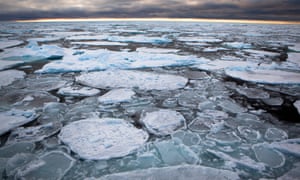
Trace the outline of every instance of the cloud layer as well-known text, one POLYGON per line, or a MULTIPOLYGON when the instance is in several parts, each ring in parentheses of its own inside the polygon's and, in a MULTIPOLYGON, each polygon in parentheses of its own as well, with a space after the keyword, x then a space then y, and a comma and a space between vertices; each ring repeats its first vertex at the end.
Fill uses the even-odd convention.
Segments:
POLYGON ((213 18, 236 19, 288 20, 293 20, 300 21, 300 0, 121 0, 66 0, 62 1, 54 0, 10 0, 6 1, 0 2, 0 20, 15 20, 28 19, 51 18, 103 18, 107 17, 114 18, 132 18, 155 17, 186 18, 213 18))

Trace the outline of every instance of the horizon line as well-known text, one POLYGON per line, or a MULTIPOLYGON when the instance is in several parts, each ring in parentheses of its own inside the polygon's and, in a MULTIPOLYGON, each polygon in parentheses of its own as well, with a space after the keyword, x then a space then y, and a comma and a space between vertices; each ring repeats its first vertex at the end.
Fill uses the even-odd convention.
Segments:
POLYGON ((257 20, 237 19, 219 19, 199 18, 41 18, 43 19, 22 20, 15 20, 15 22, 34 22, 65 22, 82 22, 86 21, 93 22, 108 22, 127 21, 131 22, 138 21, 153 22, 157 21, 162 22, 203 22, 224 23, 236 23, 257 24, 300 24, 300 21, 294 21, 274 20, 257 20))

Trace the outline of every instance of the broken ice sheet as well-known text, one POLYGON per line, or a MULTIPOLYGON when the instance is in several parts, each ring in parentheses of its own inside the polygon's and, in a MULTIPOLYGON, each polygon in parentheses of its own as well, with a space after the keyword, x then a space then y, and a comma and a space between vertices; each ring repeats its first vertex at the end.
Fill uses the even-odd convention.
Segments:
POLYGON ((9 49, 3 53, 1 55, 3 60, 20 60, 26 62, 31 62, 41 60, 49 60, 60 59, 64 56, 64 52, 63 49, 57 46, 53 45, 45 45, 39 46, 36 41, 30 41, 29 44, 22 48, 21 47, 9 49))
POLYGON ((170 90, 183 88, 189 80, 185 78, 180 76, 175 75, 159 74, 150 72, 134 71, 118 70, 113 71, 108 71, 94 72, 83 74, 75 78, 77 82, 91 87, 107 89, 106 88, 136 88, 147 90, 170 90))
POLYGON ((0 112, 0 125, 1 123, 0 130, 0 135, 1 135, 15 128, 25 124, 34 120, 37 118, 37 114, 32 110, 28 110, 26 111, 14 109, 9 111, 4 112, 0 112))
POLYGON ((266 99, 270 97, 270 95, 265 91, 256 87, 257 88, 251 88, 239 86, 236 89, 236 91, 240 94, 245 96, 249 99, 266 99))
POLYGON ((105 104, 112 104, 116 103, 127 102, 131 100, 135 94, 135 92, 130 89, 126 89, 122 88, 123 89, 115 89, 111 90, 105 94, 99 97, 98 100, 100 103, 105 104))
POLYGON ((6 144, 12 144, 18 142, 35 142, 40 141, 55 134, 61 129, 62 125, 60 122, 56 121, 57 122, 52 122, 45 124, 37 126, 25 127, 27 128, 21 127, 16 129, 11 132, 7 140, 6 144))
POLYGON ((49 176, 51 176, 51 179, 62 179, 65 174, 72 168, 75 162, 75 160, 67 154, 63 152, 59 151, 52 151, 46 153, 39 157, 39 158, 40 159, 29 162, 25 167, 19 168, 15 176, 18 179, 49 179, 49 176))
POLYGON ((169 135, 170 134, 177 129, 181 128, 186 126, 185 118, 178 112, 176 111, 165 109, 159 109, 159 110, 151 112, 144 112, 141 116, 140 122, 144 125, 149 132, 156 135, 161 136, 169 135))
POLYGON ((74 122, 67 125, 63 127, 59 135, 60 139, 71 148, 71 150, 78 154, 81 158, 85 159, 100 160, 104 160, 113 158, 126 156, 136 150, 140 147, 146 142, 148 138, 148 134, 144 131, 136 128, 131 124, 122 119, 105 118, 103 119, 87 119, 74 122))
POLYGON ((0 71, 0 90, 3 87, 11 84, 15 81, 19 79, 23 79, 24 78, 26 74, 22 71, 14 70, 8 70, 4 71, 0 71))

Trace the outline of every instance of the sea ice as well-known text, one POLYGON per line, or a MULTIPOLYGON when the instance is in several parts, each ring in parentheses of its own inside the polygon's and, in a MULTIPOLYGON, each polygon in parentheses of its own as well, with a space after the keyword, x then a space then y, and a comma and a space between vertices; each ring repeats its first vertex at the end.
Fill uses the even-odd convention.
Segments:
POLYGON ((189 129, 195 132, 204 133, 209 133, 207 132, 216 133, 219 131, 223 128, 225 124, 224 119, 220 118, 220 119, 212 117, 213 116, 205 115, 206 114, 199 116, 195 119, 188 125, 189 129))
POLYGON ((9 145, 6 145, 0 148, 0 157, 3 158, 10 158, 17 154, 24 153, 32 153, 35 148, 36 147, 34 143, 28 142, 20 142, 18 143, 13 144, 9 145))
POLYGON ((261 137, 261 136, 260 132, 250 127, 246 126, 238 126, 238 130, 242 137, 250 141, 258 141, 261 137))
POLYGON ((248 43, 238 42, 227 42, 222 44, 224 45, 224 46, 228 48, 239 49, 251 49, 252 47, 252 45, 248 43))
POLYGON ((267 144, 261 143, 263 144, 256 144, 252 146, 252 148, 255 153, 256 158, 261 162, 262 162, 273 168, 275 168, 282 167, 285 163, 285 157, 283 154, 276 150, 269 148, 267 144))
POLYGON ((173 140, 176 142, 178 141, 183 144, 187 146, 191 146, 200 144, 201 140, 201 138, 199 134, 188 131, 180 130, 177 131, 171 135, 173 140))
POLYGON ((280 129, 276 128, 268 128, 265 134, 265 138, 270 141, 280 141, 288 138, 288 134, 284 131, 280 129))
POLYGON ((281 97, 276 97, 272 98, 262 99, 262 101, 266 104, 270 106, 279 106, 283 105, 284 101, 281 97))
POLYGON ((288 57, 287 61, 293 63, 294 65, 298 66, 299 69, 300 65, 300 53, 299 52, 297 53, 288 53, 288 57))
POLYGON ((74 41, 78 40, 82 40, 86 41, 91 40, 105 40, 107 39, 109 35, 108 34, 106 35, 96 35, 89 34, 85 35, 78 35, 66 37, 66 38, 64 39, 73 41, 76 40, 74 41))
POLYGON ((93 72, 80 75, 80 76, 76 77, 76 81, 82 84, 93 87, 98 88, 132 88, 136 87, 140 89, 149 90, 170 90, 179 89, 184 87, 189 80, 180 76, 163 74, 159 74, 148 72, 136 71, 116 70, 114 71, 109 71, 93 72))
POLYGON ((18 169, 23 167, 31 161, 33 161, 37 159, 33 154, 29 153, 19 153, 17 154, 16 154, 8 160, 5 169, 6 174, 8 177, 12 177, 17 173, 18 169))
POLYGON ((179 166, 175 166, 159 168, 151 168, 144 170, 139 170, 127 172, 112 174, 101 177, 100 180, 115 180, 124 179, 129 180, 152 179, 176 180, 183 180, 181 179, 189 180, 208 179, 213 180, 228 179, 232 180, 236 180, 240 179, 240 178, 237 173, 226 170, 217 169, 209 167, 202 166, 196 165, 181 165, 179 166))
POLYGON ((300 43, 298 43, 294 44, 292 47, 288 47, 292 50, 298 52, 300 52, 300 43))
POLYGON ((57 93, 64 96, 72 96, 79 97, 94 96, 100 93, 101 91, 97 89, 89 87, 75 86, 69 86, 67 87, 63 87, 59 89, 57 93))
POLYGON ((98 98, 98 101, 103 104, 112 104, 117 103, 126 102, 130 101, 135 94, 135 92, 130 89, 127 89, 124 88, 120 89, 114 89, 103 95, 98 98))
POLYGON ((219 131, 215 133, 210 133, 206 135, 206 138, 210 140, 212 140, 222 145, 231 145, 236 144, 241 142, 241 138, 237 136, 235 132, 229 131, 219 131))
POLYGON ((71 42, 72 45, 80 45, 95 46, 128 46, 128 44, 126 43, 117 42, 103 41, 84 41, 80 42, 71 42))
POLYGON ((15 128, 25 124, 34 120, 37 118, 37 114, 34 111, 30 110, 25 111, 13 109, 13 110, 8 111, 4 112, 0 112, 0 125, 1 123, 0 130, 0 135, 1 135, 15 128))
POLYGON ((146 53, 176 53, 180 51, 181 50, 176 49, 172 49, 160 48, 153 48, 141 47, 136 49, 137 52, 146 53))
POLYGON ((3 70, 15 67, 16 66, 23 64, 23 61, 8 61, 0 60, 0 71, 3 70))
POLYGON ((227 112, 233 113, 237 114, 242 113, 247 111, 247 109, 241 106, 233 101, 229 100, 222 100, 219 104, 220 107, 227 112))
POLYGON ((241 68, 236 68, 226 69, 225 72, 227 76, 245 81, 257 83, 270 84, 296 84, 296 85, 300 84, 300 73, 283 71, 282 70, 262 69, 245 68, 239 67, 241 68))
POLYGON ((297 163, 292 170, 289 171, 282 176, 276 179, 279 180, 295 180, 299 178, 300 176, 300 164, 298 163, 297 163))
POLYGON ((136 128, 131 124, 122 119, 105 118, 103 119, 87 119, 74 122, 67 125, 63 127, 58 137, 83 159, 104 160, 113 158, 126 156, 143 145, 148 139, 148 135, 145 131, 136 128))
POLYGON ((209 43, 219 43, 223 41, 223 40, 212 37, 178 37, 177 39, 178 41, 189 42, 194 42, 209 43))
POLYGON ((61 39, 60 37, 47 36, 45 37, 30 38, 26 40, 29 42, 31 41, 42 42, 57 41, 61 39))
POLYGON ((176 144, 175 142, 171 141, 163 141, 161 142, 157 142, 155 143, 155 147, 157 150, 163 162, 167 165, 174 166, 174 165, 185 164, 196 164, 200 161, 197 154, 194 153, 189 147, 182 144, 176 144))
POLYGON ((9 136, 7 140, 6 144, 12 144, 18 142, 35 142, 40 141, 55 134, 61 129, 62 125, 60 122, 56 121, 55 122, 51 122, 46 124, 41 125, 32 127, 28 127, 24 128, 25 127, 20 127, 12 131, 9 136))
POLYGON ((295 105, 293 106, 297 109, 299 116, 300 114, 300 100, 296 100, 298 101, 295 101, 293 105, 295 105))
POLYGON ((182 127, 185 126, 185 118, 178 112, 172 110, 164 109, 159 109, 161 110, 150 112, 144 112, 140 120, 141 122, 146 128, 149 132, 156 135, 161 136, 169 135, 170 134, 177 129, 182 127))
POLYGON ((51 175, 51 179, 62 179, 65 174, 72 168, 75 163, 75 160, 67 154, 63 152, 59 151, 51 151, 43 155, 37 160, 32 161, 22 168, 19 168, 16 175, 16 179, 48 179, 51 175))
POLYGON ((107 40, 112 41, 119 42, 136 43, 143 43, 160 44, 166 44, 172 42, 172 40, 165 37, 149 37, 142 35, 137 35, 135 36, 109 36, 107 39, 107 40))
POLYGON ((26 74, 22 71, 14 70, 7 70, 5 71, 0 71, 0 90, 3 87, 11 84, 18 79, 22 79, 24 78, 26 74))
POLYGON ((274 148, 284 153, 285 153, 296 156, 296 157, 300 157, 300 139, 299 138, 295 139, 291 139, 285 140, 278 142, 274 142, 268 145, 272 148, 274 148))
POLYGON ((10 48, 8 47, 10 47, 19 45, 23 43, 23 41, 15 40, 1 39, 0 40, 0 49, 10 48))
POLYGON ((249 53, 256 58, 267 57, 271 57, 271 58, 273 57, 280 56, 280 54, 275 52, 274 52, 259 50, 250 49, 248 50, 249 49, 243 51, 249 53))
POLYGON ((257 63, 250 62, 244 61, 233 61, 217 60, 213 60, 215 61, 210 61, 206 63, 197 64, 192 67, 194 67, 201 70, 210 71, 214 72, 220 70, 225 70, 226 68, 233 67, 245 67, 243 68, 252 67, 257 67, 257 63))
POLYGON ((249 99, 266 99, 270 97, 270 95, 265 91, 261 89, 257 88, 251 88, 239 86, 236 89, 236 91, 240 94, 245 96, 249 99))
POLYGON ((64 53, 63 49, 55 45, 45 45, 39 46, 36 41, 30 41, 29 44, 22 48, 15 48, 9 49, 3 53, 2 54, 2 59, 7 60, 20 60, 25 62, 29 62, 41 60, 49 60, 62 59, 64 55, 64 53))
POLYGON ((52 91, 61 88, 67 84, 67 81, 62 78, 63 77, 57 76, 53 76, 55 77, 49 76, 38 75, 38 76, 29 77, 28 76, 24 82, 25 85, 27 90, 42 91, 52 91))

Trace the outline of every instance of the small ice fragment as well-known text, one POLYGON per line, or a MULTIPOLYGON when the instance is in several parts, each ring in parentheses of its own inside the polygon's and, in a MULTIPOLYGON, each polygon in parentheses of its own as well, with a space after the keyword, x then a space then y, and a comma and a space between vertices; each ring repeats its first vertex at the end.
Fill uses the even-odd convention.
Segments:
POLYGON ((283 154, 276 150, 272 149, 266 144, 262 143, 264 144, 256 144, 252 146, 252 148, 255 153, 256 158, 261 162, 262 162, 273 168, 275 168, 282 167, 285 163, 285 157, 283 154))
POLYGON ((182 164, 195 164, 199 162, 199 160, 198 155, 193 152, 190 148, 182 144, 176 144, 175 142, 171 141, 163 141, 161 142, 157 142, 155 143, 155 147, 160 155, 161 158, 164 163, 172 166, 182 164))
POLYGON ((245 96, 249 99, 266 99, 270 97, 270 96, 267 92, 262 90, 258 88, 254 88, 242 87, 240 86, 236 89, 238 93, 245 96))
POLYGON ((276 97, 272 98, 262 99, 262 101, 266 104, 270 106, 279 106, 283 105, 284 101, 281 97, 276 97))
POLYGON ((13 70, 7 70, 5 71, 0 71, 0 90, 3 87, 11 84, 18 79, 23 79, 25 77, 25 73, 23 71, 13 70))
POLYGON ((161 110, 150 112, 144 112, 140 120, 141 122, 146 128, 149 132, 156 135, 161 136, 169 135, 170 134, 177 129, 181 128, 181 127, 185 126, 185 119, 179 112, 171 110, 165 109, 159 109, 161 110))
POLYGON ((121 89, 114 89, 103 95, 98 98, 98 101, 103 104, 111 104, 125 102, 129 102, 135 94, 135 92, 130 89, 127 89, 123 88, 121 89))
POLYGON ((232 101, 228 100, 223 100, 219 103, 219 107, 220 105, 224 111, 225 110, 227 112, 233 113, 237 114, 242 113, 247 111, 247 109, 232 101))
POLYGON ((260 139, 261 137, 261 136, 260 132, 250 127, 244 126, 238 126, 238 130, 241 135, 246 139, 250 141, 256 141, 260 139))
POLYGON ((280 141, 288 138, 288 134, 284 131, 280 129, 276 128, 268 128, 265 134, 265 138, 270 141, 280 141))
POLYGON ((144 131, 140 129, 135 128, 134 126, 122 119, 105 118, 103 119, 87 119, 74 122, 67 125, 63 127, 59 135, 60 139, 71 148, 71 150, 78 154, 82 159, 104 160, 118 157, 122 157, 127 155, 131 153, 140 147, 146 142, 148 138, 148 134, 144 131))

